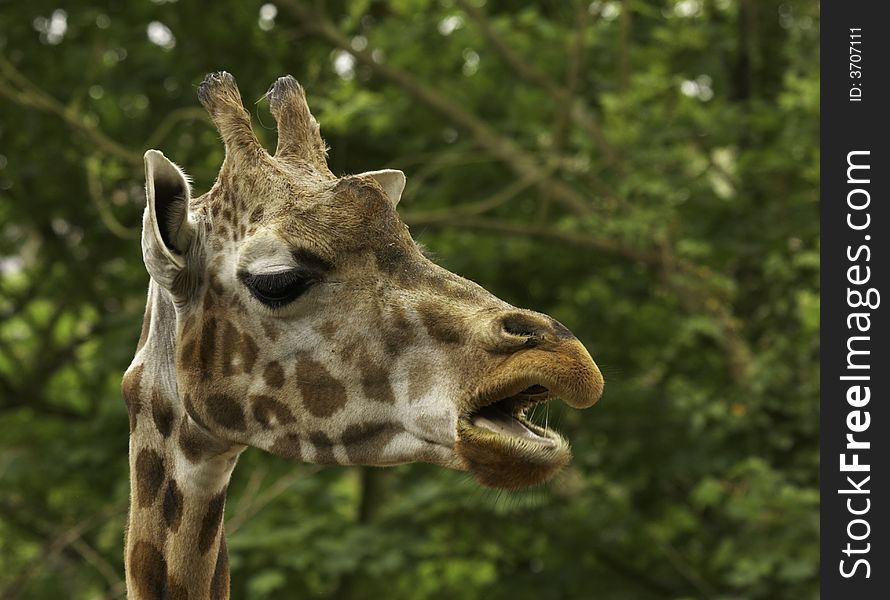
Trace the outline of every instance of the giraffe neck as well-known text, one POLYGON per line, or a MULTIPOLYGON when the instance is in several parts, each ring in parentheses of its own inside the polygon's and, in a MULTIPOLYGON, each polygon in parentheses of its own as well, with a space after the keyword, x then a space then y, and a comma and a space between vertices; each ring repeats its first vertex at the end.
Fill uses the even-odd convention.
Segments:
POLYGON ((123 379, 123 393, 130 415, 129 459, 131 488, 129 518, 125 540, 125 557, 128 598, 139 600, 161 598, 220 599, 229 597, 228 559, 223 528, 223 515, 227 486, 237 458, 243 447, 230 445, 211 436, 186 413, 177 388, 175 364, 176 312, 168 293, 151 281, 143 329, 136 356, 123 379))

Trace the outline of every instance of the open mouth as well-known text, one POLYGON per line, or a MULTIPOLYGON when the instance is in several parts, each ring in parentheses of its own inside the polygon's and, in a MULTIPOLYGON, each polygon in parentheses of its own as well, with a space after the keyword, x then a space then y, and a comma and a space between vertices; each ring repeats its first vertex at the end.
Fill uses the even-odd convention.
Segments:
POLYGON ((480 483, 486 486, 507 489, 520 489, 546 481, 570 461, 571 455, 567 441, 556 432, 533 422, 530 417, 533 408, 552 399, 553 395, 549 388, 541 384, 521 386, 520 391, 507 390, 503 393, 481 398, 474 402, 475 406, 459 420, 456 450, 468 469, 480 483))
POLYGON ((556 448, 559 437, 553 432, 532 422, 529 416, 535 406, 545 403, 550 399, 550 392, 545 386, 535 384, 511 396, 480 407, 470 414, 467 418, 469 426, 487 431, 503 437, 541 445, 547 448, 556 448))
POLYGON ((514 354, 492 371, 482 376, 479 388, 462 404, 463 411, 458 419, 454 451, 461 463, 481 485, 505 489, 518 489, 544 483, 572 460, 568 442, 558 433, 533 421, 530 416, 534 407, 557 397, 572 408, 587 408, 596 403, 602 395, 604 382, 601 373, 582 344, 572 337, 549 347, 533 348, 514 354))

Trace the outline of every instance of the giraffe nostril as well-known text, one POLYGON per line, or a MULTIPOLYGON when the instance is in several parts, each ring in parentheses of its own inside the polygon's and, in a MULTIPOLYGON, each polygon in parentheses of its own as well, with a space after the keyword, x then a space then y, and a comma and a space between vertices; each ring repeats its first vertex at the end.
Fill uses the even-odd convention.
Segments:
POLYGON ((530 338, 539 336, 546 332, 547 328, 545 324, 532 317, 521 314, 512 314, 502 318, 502 328, 504 332, 510 335, 530 338))

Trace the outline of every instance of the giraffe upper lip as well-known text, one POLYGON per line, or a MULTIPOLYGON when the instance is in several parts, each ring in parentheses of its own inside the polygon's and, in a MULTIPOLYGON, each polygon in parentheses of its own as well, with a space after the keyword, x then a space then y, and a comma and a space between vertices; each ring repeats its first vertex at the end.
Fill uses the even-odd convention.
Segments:
POLYGON ((601 373, 585 348, 578 340, 571 338, 549 348, 532 347, 516 353, 506 359, 484 377, 471 402, 470 411, 518 394, 537 397, 540 393, 544 399, 559 398, 573 408, 588 408, 601 398, 604 382, 601 373))

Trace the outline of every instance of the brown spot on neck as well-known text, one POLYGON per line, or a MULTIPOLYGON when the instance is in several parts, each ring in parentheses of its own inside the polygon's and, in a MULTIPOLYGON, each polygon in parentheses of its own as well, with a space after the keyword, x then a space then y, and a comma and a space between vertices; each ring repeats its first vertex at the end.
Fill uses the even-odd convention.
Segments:
POLYGON ((178 529, 182 518, 183 506, 183 495, 174 479, 170 479, 165 491, 162 509, 165 523, 170 530, 175 533, 178 529))
POLYGON ((246 425, 244 412, 236 400, 227 394, 211 394, 206 401, 206 412, 212 420, 226 428, 237 431, 246 431, 246 425))
POLYGON ((187 366, 192 365, 197 363, 197 345, 196 338, 192 336, 185 337, 185 335, 179 345, 178 352, 178 364, 187 366))
POLYGON ((153 503, 164 479, 164 460, 155 450, 144 448, 138 452, 135 462, 136 499, 139 507, 147 507, 153 503))
POLYGON ((272 361, 266 365, 263 373, 263 377, 266 383, 272 388, 279 389, 284 385, 284 372, 282 366, 277 361, 272 361))
POLYGON ((203 518, 198 538, 198 549, 201 554, 205 554, 210 548, 215 540, 221 524, 223 515, 226 493, 225 489, 215 496, 209 501, 208 506, 203 518))
POLYGON ((156 388, 152 390, 152 414, 153 420, 157 429, 164 438, 168 438, 171 432, 174 416, 173 408, 161 394, 159 390, 156 388))
POLYGON ((417 336, 417 332, 413 323, 407 318, 403 309, 397 305, 392 307, 389 315, 384 316, 381 320, 383 328, 385 349, 388 355, 395 357, 415 342, 417 336))
POLYGON ((170 577, 168 575, 167 588, 167 595, 164 596, 165 600, 189 600, 189 593, 185 586, 175 581, 170 577))
POLYGON ((222 533, 213 576, 211 581, 210 590, 210 596, 211 600, 225 600, 229 598, 230 590, 230 580, 228 556, 226 538, 222 533))
POLYGON ((168 597, 167 590, 167 563, 160 551, 148 542, 142 541, 136 541, 129 552, 129 574, 134 586, 138 598, 158 600, 168 597))
POLYGON ((333 452, 333 443, 329 437, 324 433, 319 431, 309 433, 309 439, 315 448, 316 454, 313 463, 326 465, 333 464, 338 464, 333 452))
POLYGON ((199 364, 203 379, 209 379, 212 375, 214 362, 216 354, 216 346, 217 324, 216 319, 211 316, 205 320, 203 327, 199 344, 199 364))
POLYGON ((434 340, 445 343, 454 344, 461 344, 464 340, 464 332, 456 325, 460 322, 458 317, 449 311, 444 306, 427 301, 417 305, 417 310, 428 333, 434 340))
POLYGON ((387 404, 395 404, 395 396, 387 372, 380 365, 373 362, 366 356, 359 362, 359 366, 361 373, 361 382, 364 395, 369 399, 387 404))
POLYGON ((346 390, 342 383, 333 377, 322 364, 308 357, 307 353, 300 353, 297 359, 296 376, 304 407, 314 416, 324 418, 329 417, 343 409, 347 401, 346 390))

